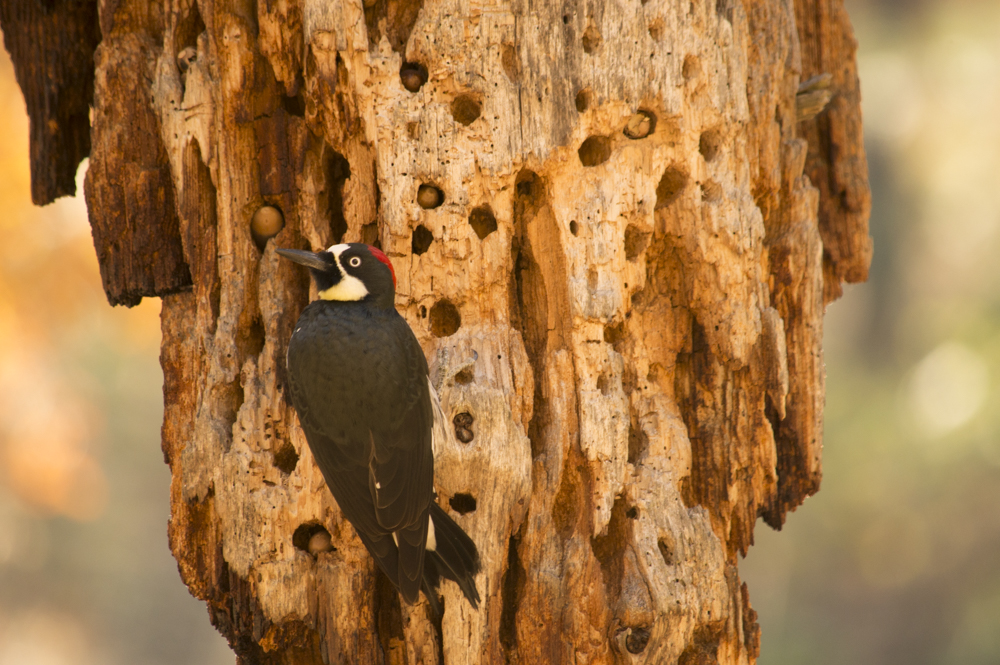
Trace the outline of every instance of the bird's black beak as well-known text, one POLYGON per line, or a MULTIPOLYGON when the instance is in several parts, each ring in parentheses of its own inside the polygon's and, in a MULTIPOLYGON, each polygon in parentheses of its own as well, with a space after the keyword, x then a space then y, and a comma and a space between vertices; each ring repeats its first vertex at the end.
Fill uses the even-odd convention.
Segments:
POLYGON ((318 254, 312 252, 299 250, 278 248, 276 251, 279 255, 294 262, 319 271, 327 271, 331 265, 318 254))

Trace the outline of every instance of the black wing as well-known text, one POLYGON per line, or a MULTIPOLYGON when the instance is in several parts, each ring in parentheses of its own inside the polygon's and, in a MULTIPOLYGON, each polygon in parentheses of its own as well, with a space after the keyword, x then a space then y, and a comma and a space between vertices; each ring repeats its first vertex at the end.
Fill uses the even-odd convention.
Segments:
POLYGON ((341 509, 384 570, 411 603, 419 593, 428 525, 428 510, 433 497, 433 459, 431 441, 433 414, 429 393, 427 365, 421 349, 407 323, 394 311, 375 316, 360 308, 316 302, 305 309, 289 346, 288 365, 292 400, 317 463, 341 509))

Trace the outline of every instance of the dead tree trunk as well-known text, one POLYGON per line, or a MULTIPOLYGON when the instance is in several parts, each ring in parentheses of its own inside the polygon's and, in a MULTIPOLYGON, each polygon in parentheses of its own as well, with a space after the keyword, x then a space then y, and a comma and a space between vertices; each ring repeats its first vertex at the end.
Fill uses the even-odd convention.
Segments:
MULTIPOLYGON (((595 0, 563 3, 378 0, 100 0, 87 198, 106 291, 113 304, 163 297, 164 451, 172 472, 170 540, 184 583, 208 605, 212 621, 245 663, 753 663, 760 634, 736 565, 760 516, 775 527, 819 485, 823 394, 822 313, 843 282, 864 280, 872 248, 867 234, 868 194, 851 29, 839 0, 595 0), (310 296, 305 274, 275 256, 274 247, 320 248, 342 240, 377 243, 392 257, 399 280, 397 302, 432 360, 457 437, 436 456, 438 498, 481 548, 483 607, 473 612, 454 585, 446 585, 444 618, 432 621, 423 605, 402 607, 325 489, 285 394, 284 353, 294 322, 310 296), (831 73, 833 103, 813 121, 796 118, 799 81, 831 73), (251 231, 251 218, 265 204, 283 211, 283 227, 251 231), (332 534, 332 549, 308 545, 322 528, 332 534)), ((35 127, 63 129, 91 100, 58 113, 33 57, 78 69, 79 59, 57 57, 97 42, 90 2, 13 0, 0 13, 35 127), (19 30, 48 22, 79 27, 77 43, 22 43, 19 30)), ((64 193, 65 147, 40 130, 47 143, 32 152, 33 173, 51 173, 41 198, 64 193)))

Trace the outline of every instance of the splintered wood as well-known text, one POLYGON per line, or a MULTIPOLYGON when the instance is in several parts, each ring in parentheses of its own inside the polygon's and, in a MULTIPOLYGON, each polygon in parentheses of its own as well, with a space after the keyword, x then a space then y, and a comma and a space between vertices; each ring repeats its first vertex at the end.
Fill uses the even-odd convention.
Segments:
POLYGON ((864 280, 870 256, 867 186, 850 27, 838 0, 648 0, 554 3, 369 0, 101 1, 91 169, 86 190, 106 289, 116 303, 163 295, 164 451, 172 472, 170 543, 185 582, 245 663, 753 663, 760 633, 737 567, 760 516, 775 526, 819 486, 823 403, 822 314, 843 279, 864 280), (444 584, 444 617, 401 604, 326 490, 286 396, 285 348, 310 289, 305 271, 277 257, 275 247, 320 249, 339 241, 377 243, 391 257, 398 277, 397 304, 425 347, 453 436, 435 453, 438 500, 479 545, 481 609, 472 610, 455 585, 444 584), (801 79, 831 71, 833 102, 812 121, 797 123, 796 94, 801 79), (250 220, 266 204, 284 219, 254 236, 250 220), (310 549, 310 536, 326 528, 332 539, 310 549))

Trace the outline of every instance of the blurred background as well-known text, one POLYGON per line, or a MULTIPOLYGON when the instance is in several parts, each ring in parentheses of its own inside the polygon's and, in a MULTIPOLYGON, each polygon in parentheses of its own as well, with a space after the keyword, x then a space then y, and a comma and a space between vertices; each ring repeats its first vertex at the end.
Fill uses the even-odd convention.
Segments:
MULTIPOLYGON (((759 522, 754 546, 741 566, 763 629, 761 664, 1000 664, 1000 260, 1000 8, 996 0, 849 0, 848 7, 858 36, 867 146, 874 202, 871 228, 877 251, 868 284, 848 288, 843 299, 830 306, 826 320, 827 402, 823 486, 776 534, 759 522)), ((135 309, 110 308, 103 296, 82 195, 38 209, 30 205, 27 118, 7 54, 0 48, 0 211, 0 522, 0 665, 232 664, 233 654, 208 622, 207 611, 182 585, 166 541, 169 473, 158 445, 162 412, 158 301, 148 299, 135 309)))
POLYGON ((86 160, 78 171, 77 195, 38 209, 31 204, 28 153, 28 119, 7 51, 0 46, 0 259, 0 665, 231 665, 236 659, 223 638, 210 626, 206 606, 189 595, 168 548, 166 532, 170 475, 161 451, 162 377, 159 365, 159 299, 145 299, 136 309, 110 308, 103 293, 82 193, 86 160))
POLYGON ((779 534, 758 523, 756 543, 740 566, 762 626, 761 665, 926 664, 997 665, 1000 661, 1000 223, 1000 2, 987 1, 847 0, 856 33, 873 206, 871 227, 876 252, 868 284, 846 288, 844 298, 829 306, 825 322, 827 385, 823 479, 821 491, 791 515, 779 534))

